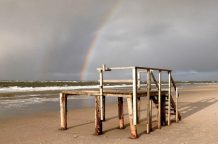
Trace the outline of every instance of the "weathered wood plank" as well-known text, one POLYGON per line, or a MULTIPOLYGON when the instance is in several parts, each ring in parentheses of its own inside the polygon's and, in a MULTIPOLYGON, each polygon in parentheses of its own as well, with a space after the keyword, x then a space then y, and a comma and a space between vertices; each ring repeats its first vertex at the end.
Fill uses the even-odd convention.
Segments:
POLYGON ((123 97, 118 97, 118 110, 119 124, 120 129, 123 129, 124 127, 124 118, 123 105, 123 97))
POLYGON ((130 80, 105 80, 104 78, 103 83, 132 83, 132 82, 131 78, 130 80))
POLYGON ((101 135, 102 133, 102 124, 100 106, 100 96, 96 96, 95 99, 95 131, 96 135, 101 135))
POLYGON ((140 111, 141 107, 140 109, 141 103, 141 97, 137 97, 137 125, 140 121, 140 117, 141 113, 140 111))
POLYGON ((166 95, 162 95, 161 98, 161 125, 164 126, 166 125, 166 113, 165 108, 166 104, 165 106, 166 102, 166 95))
POLYGON ((130 129, 131 136, 129 136, 133 139, 137 138, 138 136, 137 132, 136 125, 134 125, 133 120, 133 102, 132 98, 127 98, 128 113, 129 115, 130 129))
POLYGON ((149 119, 150 122, 150 131, 152 131, 152 99, 150 99, 150 108, 149 106, 150 116, 149 115, 150 121, 149 119))
POLYGON ((151 72, 152 79, 153 79, 157 89, 159 89, 158 83, 152 71, 151 72))
POLYGON ((168 125, 172 124, 171 123, 171 109, 170 111, 171 107, 171 72, 168 72, 168 125))
MULTIPOLYGON (((118 96, 127 97, 132 96, 133 93, 131 88, 123 88, 119 89, 104 89, 104 96, 111 96, 120 97, 118 96)), ((63 91, 62 93, 66 94, 70 96, 77 96, 81 95, 92 96, 99 96, 100 94, 98 89, 88 90, 84 90, 80 89, 82 90, 75 90, 63 91)), ((137 96, 145 96, 143 97, 147 96, 147 90, 146 90, 143 88, 142 88, 139 90, 138 88, 137 92, 137 96)), ((150 93, 150 95, 155 96, 153 95, 158 95, 158 91, 156 90, 151 90, 150 93)), ((168 90, 162 90, 163 95, 168 93, 168 90)))
POLYGON ((178 109, 178 88, 176 88, 176 122, 180 121, 179 120, 178 109))
MULTIPOLYGON (((100 93, 100 106, 101 116, 101 120, 103 120, 104 122, 105 118, 105 114, 104 111, 105 113, 104 107, 105 109, 105 98, 103 96, 103 70, 101 70, 99 71, 100 75, 99 77, 100 79, 100 91, 99 89, 100 93)), ((105 66, 103 64, 102 68, 104 69, 105 66)))
POLYGON ((158 90, 158 127, 160 130, 161 126, 161 82, 162 78, 161 71, 159 71, 159 77, 158 90))
POLYGON ((151 120, 150 115, 151 117, 150 110, 150 97, 151 83, 151 74, 149 69, 147 72, 147 132, 149 135, 151 128, 151 120))
POLYGON ((67 128, 67 96, 65 94, 61 93, 60 94, 60 118, 61 122, 60 129, 62 130, 66 130, 67 128))
POLYGON ((137 113, 138 115, 137 108, 137 69, 135 68, 133 69, 132 70, 132 75, 133 81, 131 82, 133 83, 132 86, 133 91, 132 89, 133 93, 132 95, 133 99, 132 97, 133 101, 133 124, 136 125, 138 120, 137 119, 137 113))
POLYGON ((137 88, 140 89, 141 87, 141 76, 140 72, 138 72, 137 79, 137 88))

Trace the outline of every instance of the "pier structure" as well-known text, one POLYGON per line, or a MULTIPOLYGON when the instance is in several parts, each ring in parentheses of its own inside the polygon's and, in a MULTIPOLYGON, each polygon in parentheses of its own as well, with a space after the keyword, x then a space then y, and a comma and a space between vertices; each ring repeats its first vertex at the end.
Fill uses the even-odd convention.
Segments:
POLYGON ((140 104, 141 97, 145 97, 147 99, 146 110, 147 111, 146 132, 149 134, 152 130, 152 105, 153 103, 158 110, 157 115, 157 124, 159 129, 165 125, 170 125, 173 119, 171 115, 175 115, 174 119, 177 123, 180 119, 181 121, 181 116, 178 110, 178 101, 179 93, 174 80, 172 76, 172 70, 164 69, 134 66, 130 67, 117 67, 109 68, 102 64, 102 67, 97 69, 99 73, 99 88, 93 89, 82 89, 76 90, 64 91, 60 93, 60 107, 61 129, 63 130, 67 129, 67 98, 70 96, 75 96, 79 95, 88 96, 95 96, 95 132, 97 136, 103 133, 103 123, 106 119, 105 118, 105 97, 118 97, 118 111, 119 125, 120 129, 124 129, 124 115, 123 98, 127 99, 127 106, 129 118, 131 138, 138 138, 137 127, 136 127, 139 122, 140 118, 140 104), (124 71, 122 70, 130 71, 132 75, 131 79, 119 80, 118 79, 112 80, 108 80, 104 78, 104 74, 113 71, 124 71), (162 77, 163 73, 167 74, 167 80, 164 81, 162 77), (107 87, 106 84, 119 84, 118 86, 107 87), (147 79, 143 81, 141 78, 143 76, 147 79), (172 90, 175 91, 173 96, 172 90))

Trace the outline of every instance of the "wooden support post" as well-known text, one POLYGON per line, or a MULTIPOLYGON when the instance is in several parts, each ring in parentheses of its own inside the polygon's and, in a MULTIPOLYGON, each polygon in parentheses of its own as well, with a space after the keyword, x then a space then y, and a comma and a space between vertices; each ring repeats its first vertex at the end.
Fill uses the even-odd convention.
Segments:
POLYGON ((141 122, 140 121, 140 112, 141 114, 140 109, 141 101, 140 103, 141 99, 139 96, 137 99, 137 123, 141 122))
POLYGON ((105 100, 106 102, 106 98, 103 94, 102 99, 102 116, 101 120, 104 121, 106 120, 105 115, 105 102, 106 104, 105 100))
POLYGON ((127 98, 127 102, 129 117, 130 126, 131 138, 133 138, 134 139, 138 137, 137 132, 136 125, 134 125, 133 120, 133 102, 132 98, 127 98))
POLYGON ((133 68, 132 70, 133 84, 133 97, 132 95, 133 103, 133 124, 136 125, 138 120, 137 119, 138 116, 136 115, 138 114, 137 109, 137 68, 133 68))
POLYGON ((172 124, 171 123, 171 73, 169 70, 168 75, 168 83, 169 81, 168 86, 168 117, 167 120, 168 118, 167 122, 168 120, 168 125, 172 124))
POLYGON ((150 133, 151 127, 151 117, 150 119, 151 114, 149 113, 151 113, 150 108, 150 96, 151 82, 151 74, 150 70, 151 69, 147 70, 147 133, 150 133))
POLYGON ((166 95, 162 95, 161 98, 161 125, 164 126, 166 125, 166 109, 165 111, 166 105, 166 95))
POLYGON ((124 127, 124 119, 123 106, 123 97, 118 97, 118 111, 119 121, 119 125, 120 129, 123 129, 124 127))
POLYGON ((162 79, 161 75, 161 71, 159 71, 159 77, 158 90, 158 127, 160 130, 161 126, 161 79, 162 79))
POLYGON ((65 94, 61 93, 60 94, 60 113, 61 125, 60 130, 66 130, 67 128, 67 96, 65 94))
POLYGON ((150 123, 150 131, 152 131, 152 99, 150 99, 150 121, 149 119, 150 123))
POLYGON ((140 81, 141 77, 140 72, 138 72, 137 79, 137 83, 138 81, 137 86, 139 90, 141 87, 141 79, 140 81))
POLYGON ((176 88, 176 122, 180 121, 179 120, 178 109, 178 88, 176 88))
POLYGON ((101 135, 102 133, 102 123, 101 116, 100 101, 100 96, 95 96, 95 131, 96 135, 101 135))
POLYGON ((100 104, 101 118, 102 121, 105 121, 105 96, 103 96, 103 72, 102 68, 103 70, 105 66, 103 65, 101 70, 100 71, 100 104))

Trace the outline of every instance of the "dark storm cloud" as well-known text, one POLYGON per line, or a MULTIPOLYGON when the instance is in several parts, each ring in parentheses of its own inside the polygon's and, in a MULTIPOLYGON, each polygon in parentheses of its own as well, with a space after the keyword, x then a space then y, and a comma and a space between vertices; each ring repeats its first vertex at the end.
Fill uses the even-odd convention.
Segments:
POLYGON ((86 78, 95 78, 96 74, 96 67, 104 63, 110 66, 125 66, 134 65, 169 68, 175 70, 177 78, 185 80, 218 80, 218 67, 216 62, 218 61, 217 51, 218 23, 218 1, 212 0, 182 0, 124 0, 116 7, 118 0, 89 0, 37 0, 1 0, 0 3, 0 68, 0 79, 79 79, 80 74, 85 56, 92 42, 95 38, 96 32, 100 30, 97 40, 94 56, 89 62, 89 67, 86 78), (110 13, 112 17, 107 17, 110 13), (115 10, 111 11, 115 6, 115 10))
POLYGON ((85 54, 93 38, 93 34, 98 28, 102 20, 114 4, 115 1, 106 1, 94 0, 90 1, 82 0, 35 0, 0 0, 0 40, 1 38, 0 47, 1 52, 0 55, 0 65, 2 69, 0 71, 0 79, 57 79, 76 79, 79 75, 85 54))
POLYGON ((217 75, 218 69, 216 61, 218 61, 217 50, 218 40, 217 42, 218 30, 217 26, 218 22, 217 15, 218 11, 217 7, 218 3, 217 1, 197 1, 177 1, 173 0, 167 1, 143 1, 137 0, 138 4, 130 2, 123 1, 123 5, 120 9, 107 25, 102 35, 102 39, 96 51, 99 51, 99 55, 95 54, 95 59, 92 63, 93 67, 100 66, 99 58, 104 63, 111 65, 134 65, 169 68, 178 72, 177 76, 181 79, 197 79, 195 80, 217 79, 218 73, 217 75), (181 71, 185 71, 187 75, 191 75, 192 77, 179 74, 181 71), (203 77, 199 78, 201 74, 203 77))

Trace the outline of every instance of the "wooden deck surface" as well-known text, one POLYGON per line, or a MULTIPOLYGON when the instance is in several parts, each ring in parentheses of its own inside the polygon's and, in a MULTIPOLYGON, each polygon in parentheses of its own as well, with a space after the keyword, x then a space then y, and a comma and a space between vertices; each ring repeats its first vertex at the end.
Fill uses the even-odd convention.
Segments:
MULTIPOLYGON (((133 94, 133 92, 131 88, 111 88, 109 89, 104 89, 103 95, 106 96, 123 97, 131 97, 133 94)), ((66 95, 79 95, 92 96, 96 96, 100 95, 100 93, 99 89, 79 89, 77 90, 73 90, 63 91, 62 93, 66 95)), ((137 89, 137 97, 143 97, 147 96, 147 93, 146 89, 144 89, 140 88, 142 89, 137 89)), ((150 96, 157 96, 158 94, 158 90, 151 90, 150 92, 150 96)), ((166 90, 162 90, 162 95, 167 95, 168 93, 168 91, 166 90)))

